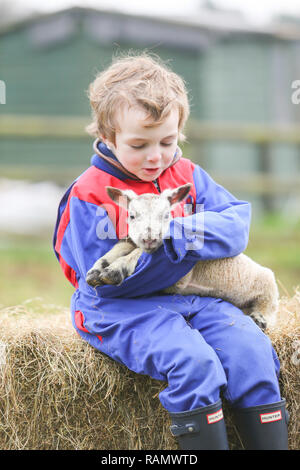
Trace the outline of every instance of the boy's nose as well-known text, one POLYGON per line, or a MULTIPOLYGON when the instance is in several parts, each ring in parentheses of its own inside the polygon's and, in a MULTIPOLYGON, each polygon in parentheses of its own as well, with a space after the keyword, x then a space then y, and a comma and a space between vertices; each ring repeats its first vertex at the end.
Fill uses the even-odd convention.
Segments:
POLYGON ((154 151, 148 154, 147 159, 147 160, 152 162, 156 162, 160 161, 161 157, 161 154, 159 150, 155 150, 157 151, 154 151))

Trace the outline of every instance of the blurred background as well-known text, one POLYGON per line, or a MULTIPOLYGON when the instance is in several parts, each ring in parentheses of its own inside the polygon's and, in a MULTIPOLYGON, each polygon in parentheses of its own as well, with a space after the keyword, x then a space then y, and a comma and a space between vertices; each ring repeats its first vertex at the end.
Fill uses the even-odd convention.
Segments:
POLYGON ((238 198, 249 200, 253 208, 253 220, 247 254, 275 271, 282 295, 291 296, 300 279, 300 3, 296 1, 253 0, 246 5, 239 0, 192 0, 179 3, 153 0, 149 2, 112 0, 77 2, 72 1, 0 0, 0 305, 5 307, 26 302, 30 299, 41 299, 48 303, 68 305, 73 289, 65 279, 52 251, 52 237, 58 203, 66 188, 90 163, 93 139, 83 131, 91 119, 86 89, 96 74, 110 63, 112 56, 127 50, 142 51, 146 49, 157 54, 185 79, 190 96, 191 116, 186 129, 187 141, 182 147, 184 155, 200 165, 238 198))

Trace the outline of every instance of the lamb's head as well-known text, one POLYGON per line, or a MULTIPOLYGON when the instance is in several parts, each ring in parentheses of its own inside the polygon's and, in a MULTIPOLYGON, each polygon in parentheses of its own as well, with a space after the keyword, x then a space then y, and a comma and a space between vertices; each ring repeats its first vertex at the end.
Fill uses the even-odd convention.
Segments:
POLYGON ((192 185, 189 183, 174 189, 167 189, 159 195, 150 193, 138 195, 132 190, 123 190, 107 186, 106 190, 111 199, 120 206, 124 208, 128 211, 128 235, 137 246, 147 253, 151 253, 155 251, 162 245, 164 237, 167 233, 172 216, 170 211, 187 196, 190 190, 192 185))

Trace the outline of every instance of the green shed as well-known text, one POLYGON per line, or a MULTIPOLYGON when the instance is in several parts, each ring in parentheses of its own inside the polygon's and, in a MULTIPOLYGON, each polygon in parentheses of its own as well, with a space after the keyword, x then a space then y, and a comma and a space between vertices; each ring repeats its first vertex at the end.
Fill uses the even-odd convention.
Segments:
POLYGON ((238 16, 222 18, 220 13, 215 12, 197 17, 176 19, 133 15, 117 12, 75 7, 21 22, 0 32, 0 79, 5 86, 5 104, 0 104, 0 175, 28 177, 35 179, 53 179, 65 185, 89 165, 93 140, 83 131, 90 114, 86 90, 97 72, 110 63, 112 55, 131 50, 138 51, 146 49, 157 54, 185 79, 191 98, 191 116, 185 153, 213 174, 242 197, 278 206, 282 205, 282 194, 277 205, 274 195, 274 180, 270 180, 267 193, 261 198, 260 186, 253 188, 249 181, 257 181, 257 174, 287 176, 289 190, 298 184, 299 160, 299 135, 290 132, 300 120, 300 108, 291 101, 291 82, 300 76, 299 64, 300 50, 300 31, 295 25, 293 31, 277 28, 262 31, 249 27, 238 16), (277 127, 287 131, 278 142, 277 127))

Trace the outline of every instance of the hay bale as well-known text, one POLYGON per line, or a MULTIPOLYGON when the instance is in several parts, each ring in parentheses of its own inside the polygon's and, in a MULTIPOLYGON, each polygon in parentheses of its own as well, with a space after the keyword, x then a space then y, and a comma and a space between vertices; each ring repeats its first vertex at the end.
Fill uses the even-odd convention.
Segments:
MULTIPOLYGON (((0 449, 107 449, 111 450, 156 449, 177 449, 177 444, 169 431, 170 420, 168 414, 159 403, 158 394, 167 385, 148 377, 135 374, 94 349, 77 336, 69 321, 69 313, 66 309, 40 305, 34 312, 26 302, 21 306, 1 310, 0 359, 0 449)), ((293 298, 281 300, 279 323, 269 334, 280 358, 282 366, 281 381, 282 395, 286 398, 291 416, 290 427, 290 449, 300 449, 299 424, 299 389, 300 337, 300 295, 297 291, 293 298)), ((231 421, 230 411, 225 405, 224 409, 231 449, 241 448, 239 438, 231 421)))

